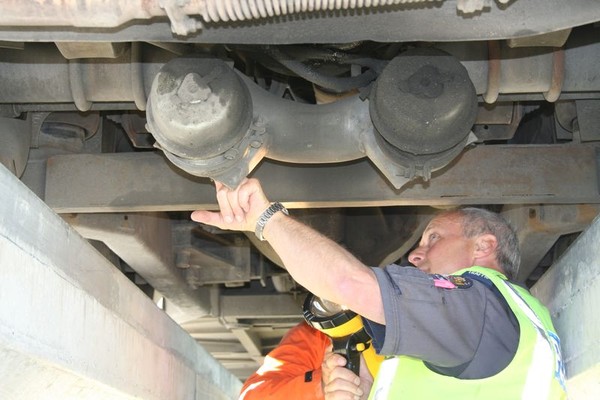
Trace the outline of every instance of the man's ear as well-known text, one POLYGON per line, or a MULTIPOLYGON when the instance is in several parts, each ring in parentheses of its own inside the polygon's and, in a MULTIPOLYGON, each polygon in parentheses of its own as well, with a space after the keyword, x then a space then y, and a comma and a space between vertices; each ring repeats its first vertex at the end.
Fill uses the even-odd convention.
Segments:
POLYGON ((495 254, 497 248, 498 242, 497 244, 497 239, 494 235, 490 234, 484 234, 479 236, 476 240, 475 245, 475 252, 474 254, 476 258, 483 258, 488 257, 495 254))

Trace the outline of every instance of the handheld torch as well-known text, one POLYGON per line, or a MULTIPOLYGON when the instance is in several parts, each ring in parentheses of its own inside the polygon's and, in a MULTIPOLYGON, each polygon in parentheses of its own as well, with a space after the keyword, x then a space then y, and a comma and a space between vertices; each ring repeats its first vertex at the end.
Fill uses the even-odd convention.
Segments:
POLYGON ((360 362, 360 354, 363 353, 366 364, 373 377, 377 374, 380 365, 383 360, 383 356, 377 355, 371 344, 372 340, 365 329, 361 317, 352 311, 339 305, 316 296, 311 293, 307 297, 303 306, 303 315, 306 321, 314 328, 328 335, 332 340, 334 352, 341 354, 347 359, 346 367, 359 376, 360 362))

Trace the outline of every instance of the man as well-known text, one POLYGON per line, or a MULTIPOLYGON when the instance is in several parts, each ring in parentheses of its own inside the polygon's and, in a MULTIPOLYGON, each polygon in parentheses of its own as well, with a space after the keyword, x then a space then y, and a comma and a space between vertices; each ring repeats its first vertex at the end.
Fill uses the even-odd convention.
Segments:
POLYGON ((254 231, 259 238, 269 241, 294 279, 317 296, 345 306, 362 316, 380 354, 394 356, 383 363, 375 380, 363 369, 358 377, 342 367, 344 362, 338 355, 326 354, 323 370, 324 391, 327 399, 364 398, 369 392, 371 398, 404 398, 427 399, 448 398, 491 399, 566 399, 558 339, 546 309, 525 290, 505 281, 518 269, 519 254, 515 234, 498 215, 477 209, 447 212, 433 219, 426 229, 418 248, 410 254, 409 260, 417 269, 392 265, 383 269, 369 268, 334 242, 290 217, 279 203, 270 203, 257 180, 247 178, 234 190, 215 182, 220 212, 195 211, 192 215, 193 220, 227 229, 254 231))
POLYGON ((320 400, 324 398, 321 382, 321 367, 326 351, 331 345, 331 340, 323 333, 311 327, 306 322, 302 322, 290 329, 282 339, 278 346, 266 356, 262 366, 246 380, 240 392, 239 400, 265 400, 274 399, 297 400, 320 400))

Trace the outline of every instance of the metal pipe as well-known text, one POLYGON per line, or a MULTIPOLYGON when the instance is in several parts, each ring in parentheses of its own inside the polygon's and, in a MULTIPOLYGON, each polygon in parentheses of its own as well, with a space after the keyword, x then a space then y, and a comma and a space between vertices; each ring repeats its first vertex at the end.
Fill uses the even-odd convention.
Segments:
POLYGON ((144 88, 143 69, 142 52, 140 42, 133 42, 131 45, 131 87, 134 100, 136 107, 140 110, 145 111, 146 107, 146 98, 147 100, 146 92, 144 88))
POLYGON ((500 61, 501 56, 500 51, 500 46, 498 41, 488 41, 488 82, 486 90, 483 96, 484 101, 489 104, 495 103, 498 97, 501 82, 500 81, 501 62, 500 61))
POLYGON ((549 102, 553 102, 557 101, 561 93, 561 90, 564 82, 565 68, 565 59, 564 50, 561 48, 556 48, 553 54, 553 65, 551 82, 550 87, 548 91, 544 93, 544 98, 549 102))
POLYGON ((360 137, 368 129, 372 129, 368 109, 368 105, 357 96, 353 96, 333 103, 321 105, 306 104, 283 100, 263 90, 248 78, 243 78, 252 96, 255 114, 262 116, 271 133, 277 133, 270 135, 269 153, 268 157, 275 160, 293 163, 306 163, 317 164, 327 162, 340 162, 358 159, 365 156, 364 151, 360 147, 360 137))
MULTIPOLYGON (((171 2, 167 1, 127 0, 47 0, 43 1, 35 0, 2 0, 2 12, 0 16, 0 24, 4 26, 65 26, 105 28, 116 27, 135 19, 148 19, 159 16, 166 16, 167 13, 161 4, 171 2)), ((200 13, 203 0, 189 0, 180 8, 189 15, 200 13)))
POLYGON ((80 111, 92 110, 97 103, 135 103, 138 109, 144 110, 146 98, 155 75, 162 66, 177 55, 152 46, 145 46, 139 43, 133 44, 131 50, 127 49, 118 58, 106 59, 66 60, 53 43, 27 43, 24 50, 6 49, 0 53, 0 103, 11 104, 74 103, 80 111))
POLYGON ((92 103, 91 101, 87 100, 84 87, 84 80, 81 68, 81 63, 77 60, 68 60, 69 85, 74 102, 78 110, 84 112, 90 110, 92 103))

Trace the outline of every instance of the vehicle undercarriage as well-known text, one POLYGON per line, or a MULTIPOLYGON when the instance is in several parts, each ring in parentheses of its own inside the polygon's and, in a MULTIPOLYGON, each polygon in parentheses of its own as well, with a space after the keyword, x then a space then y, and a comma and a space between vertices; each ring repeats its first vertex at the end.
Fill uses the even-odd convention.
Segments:
POLYGON ((517 280, 531 287, 600 212, 598 168, 600 164, 600 6, 594 0, 318 1, 87 1, 0 1, 0 161, 139 286, 240 380, 252 373, 289 327, 298 322, 306 290, 291 280, 278 256, 252 233, 228 232, 190 222, 190 210, 217 208, 212 179, 235 187, 246 175, 260 178, 270 199, 284 202, 294 216, 334 239, 372 267, 403 261, 436 210, 465 205, 484 206, 504 214, 518 230, 523 257, 517 280))

